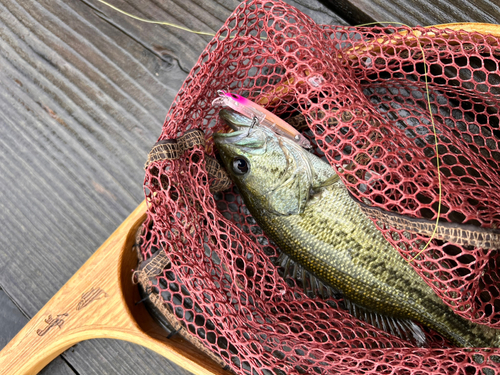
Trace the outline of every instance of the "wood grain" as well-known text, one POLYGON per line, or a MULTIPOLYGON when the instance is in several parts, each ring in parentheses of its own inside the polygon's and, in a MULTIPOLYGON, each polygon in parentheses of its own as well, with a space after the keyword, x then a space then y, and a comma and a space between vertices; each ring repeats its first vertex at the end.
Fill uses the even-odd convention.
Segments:
POLYGON ((97 338, 110 338, 133 342, 146 347, 175 362, 193 373, 203 375, 230 375, 216 363, 179 336, 168 339, 158 325, 148 313, 144 305, 134 303, 140 298, 138 289, 132 286, 131 270, 137 263, 136 253, 132 248, 137 230, 146 217, 146 202, 143 201, 92 256, 10 342, 0 352, 0 375, 15 375, 36 374, 58 355, 70 347, 82 341, 97 338))
MULTIPOLYGON (((21 330, 28 320, 13 303, 8 295, 0 289, 0 306, 3 306, 0 310, 0 323, 1 321, 0 330, 2 333, 0 337, 0 347, 4 347, 15 335, 19 331, 21 330)), ((73 375, 74 373, 62 358, 57 358, 39 373, 42 375, 46 375, 50 374, 57 375, 73 375)))
MULTIPOLYGON (((2 238, 0 249, 0 285, 22 313, 31 318, 83 264, 137 205, 142 199, 143 164, 150 149, 159 135, 164 118, 178 89, 210 38, 191 34, 159 25, 148 25, 126 18, 94 0, 0 0, 0 234, 2 238)), ((426 24, 462 21, 498 22, 498 7, 491 2, 413 1, 344 0, 335 2, 335 11, 327 10, 323 4, 313 0, 287 1, 310 15, 318 22, 334 24, 359 23, 374 20, 391 20, 414 24, 426 24)), ((188 372, 148 349, 118 340, 99 339, 82 342, 46 368, 45 373, 110 374, 188 374, 188 372)), ((114 5, 142 17, 173 22, 196 29, 216 32, 239 2, 234 0, 111 0, 114 5)), ((8 342, 16 329, 0 329, 1 342, 8 342)), ((0 316, 11 313, 7 304, 0 303, 0 316)), ((0 326, 11 323, 1 319, 0 326)))
MULTIPOLYGON (((3 245, 0 249, 0 285, 26 316, 32 317, 78 269, 137 205, 142 199, 143 164, 147 154, 159 135, 168 108, 187 74, 210 38, 190 34, 162 26, 148 25, 126 18, 94 0, 37 1, 31 0, 0 0, 0 231, 3 245)), ((70 364, 63 371, 81 374, 189 374, 185 370, 143 347, 116 340, 100 339, 84 342, 66 352, 58 362, 70 364)), ((174 22, 188 27, 215 32, 240 2, 233 0, 165 0, 137 1, 111 0, 114 5, 142 17, 174 22)), ((346 23, 315 0, 302 0, 298 7, 322 23, 346 23)), ((13 334, 0 330, 5 343, 13 334)))
POLYGON ((462 22, 475 22, 496 23, 500 23, 500 8, 498 2, 486 0, 434 0, 430 1, 400 0, 351 0, 347 1, 329 0, 322 0, 320 1, 352 25, 357 25, 376 21, 383 22, 401 22, 411 26, 424 26, 447 23, 462 22))

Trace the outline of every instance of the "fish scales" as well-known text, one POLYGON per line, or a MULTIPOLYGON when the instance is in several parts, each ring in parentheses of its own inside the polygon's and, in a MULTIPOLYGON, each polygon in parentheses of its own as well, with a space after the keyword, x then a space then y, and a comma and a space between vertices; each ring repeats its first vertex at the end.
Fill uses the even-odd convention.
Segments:
POLYGON ((327 163, 292 143, 284 140, 267 129, 252 125, 249 120, 230 111, 222 110, 221 116, 236 132, 214 135, 214 141, 229 174, 238 187, 249 211, 267 235, 293 260, 324 283, 341 292, 349 301, 371 313, 376 313, 382 316, 415 321, 433 329, 457 345, 467 347, 498 347, 498 331, 474 324, 454 314, 400 255, 362 212, 334 171, 327 163))

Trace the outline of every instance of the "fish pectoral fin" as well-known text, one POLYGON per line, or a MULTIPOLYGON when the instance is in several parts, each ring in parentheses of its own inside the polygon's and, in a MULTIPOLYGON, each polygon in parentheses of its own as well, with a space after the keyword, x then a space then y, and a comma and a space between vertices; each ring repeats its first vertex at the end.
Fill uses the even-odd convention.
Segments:
POLYGON ((277 184, 277 185, 272 191, 266 192, 267 198, 266 209, 270 212, 280 215, 292 215, 301 214, 305 208, 309 198, 309 186, 304 176, 294 174, 294 175, 286 180, 277 184))
POLYGON ((313 182, 313 188, 316 189, 323 188, 331 185, 338 182, 340 179, 340 177, 336 174, 334 174, 332 175, 326 179, 317 181, 315 179, 313 182))
POLYGON ((385 315, 372 311, 353 302, 346 298, 344 299, 345 305, 351 314, 351 315, 372 325, 384 331, 408 341, 419 347, 425 346, 427 342, 425 334, 421 328, 416 323, 409 319, 397 318, 385 315))

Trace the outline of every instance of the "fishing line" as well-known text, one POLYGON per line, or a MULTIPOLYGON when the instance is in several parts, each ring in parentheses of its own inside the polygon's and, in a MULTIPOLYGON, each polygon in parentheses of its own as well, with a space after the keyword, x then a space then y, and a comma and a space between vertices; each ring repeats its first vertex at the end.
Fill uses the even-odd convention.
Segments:
MULTIPOLYGON (((422 249, 414 257, 407 261, 408 263, 412 262, 427 249, 431 242, 434 238, 438 228, 442 202, 442 186, 440 168, 439 153, 438 146, 439 146, 437 133, 431 105, 428 78, 427 60, 426 59, 424 50, 417 35, 414 34, 419 47, 421 51, 424 69, 424 77, 426 97, 427 101, 430 118, 434 135, 436 155, 436 160, 438 183, 438 203, 437 216, 434 229, 428 241, 422 249)), ((396 24, 407 27, 413 31, 411 27, 403 23, 397 22, 372 22, 364 24, 356 25, 354 27, 360 27, 378 24, 396 24)), ((298 110, 293 104, 280 97, 276 96, 276 98, 290 105, 298 110)))
MULTIPOLYGON (((429 113, 435 140, 436 160, 438 183, 438 205, 437 216, 434 230, 430 238, 424 247, 420 252, 407 262, 410 263, 416 259, 422 252, 426 250, 434 238, 438 228, 441 210, 442 196, 442 186, 440 172, 440 167, 438 145, 438 139, 431 105, 429 88, 427 63, 424 50, 417 35, 414 34, 419 47, 421 51, 424 68, 424 76, 426 96, 427 100, 429 113)), ((143 22, 153 24, 163 25, 176 28, 188 32, 200 35, 206 35, 214 37, 217 34, 213 33, 193 30, 170 22, 149 20, 130 14, 103 0, 96 0, 99 2, 109 7, 114 10, 131 18, 143 22)), ((397 22, 372 22, 354 26, 359 27, 381 24, 395 24, 407 27, 413 31, 411 27, 403 23, 397 22)), ((283 98, 278 98, 280 99, 286 102, 283 98)))
MULTIPOLYGON (((424 76, 426 96, 430 118, 434 135, 436 155, 436 160, 438 183, 438 205, 437 216, 435 226, 430 238, 421 251, 416 254, 413 258, 407 261, 408 263, 412 262, 427 249, 431 242, 434 238, 438 228, 442 201, 442 188, 439 157, 438 145, 438 138, 431 106, 430 95, 428 80, 428 73, 426 57, 418 36, 414 33, 416 40, 421 51, 424 69, 424 76)), ((372 22, 355 26, 359 27, 377 24, 396 24, 401 25, 413 30, 411 27, 403 23, 397 22, 372 22)))
POLYGON ((168 26, 176 28, 192 33, 200 35, 216 36, 214 33, 193 30, 176 24, 162 21, 158 21, 150 20, 138 17, 124 11, 110 4, 103 0, 96 0, 99 2, 115 10, 116 11, 136 20, 143 22, 152 24, 156 24, 168 26))
MULTIPOLYGON (((126 12, 119 8, 103 0, 96 0, 99 2, 109 7, 114 10, 131 18, 139 21, 151 24, 155 24, 167 26, 175 28, 191 33, 201 35, 205 35, 214 37, 217 35, 212 32, 208 32, 193 30, 180 25, 164 21, 156 21, 142 18, 126 12)), ((268 38, 260 37, 261 40, 265 40, 268 38)), ((236 36, 229 36, 230 40, 236 36)))

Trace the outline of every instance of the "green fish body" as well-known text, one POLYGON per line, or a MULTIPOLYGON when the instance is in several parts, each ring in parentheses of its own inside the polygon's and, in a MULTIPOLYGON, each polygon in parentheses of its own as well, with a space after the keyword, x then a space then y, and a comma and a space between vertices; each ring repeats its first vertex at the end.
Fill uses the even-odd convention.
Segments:
POLYGON ((238 188, 249 211, 264 231, 284 253, 323 283, 342 293, 351 312, 361 318, 369 316, 369 322, 385 330, 413 340, 418 345, 425 345, 425 336, 419 327, 412 322, 418 322, 438 332, 455 344, 464 347, 498 347, 499 338, 496 330, 477 325, 454 314, 407 263, 363 213, 329 164, 290 141, 278 136, 266 128, 253 124, 251 120, 230 110, 221 110, 220 117, 235 131, 231 133, 218 133, 214 135, 214 141, 227 171, 238 188), (412 333, 405 337, 404 331, 412 333))

